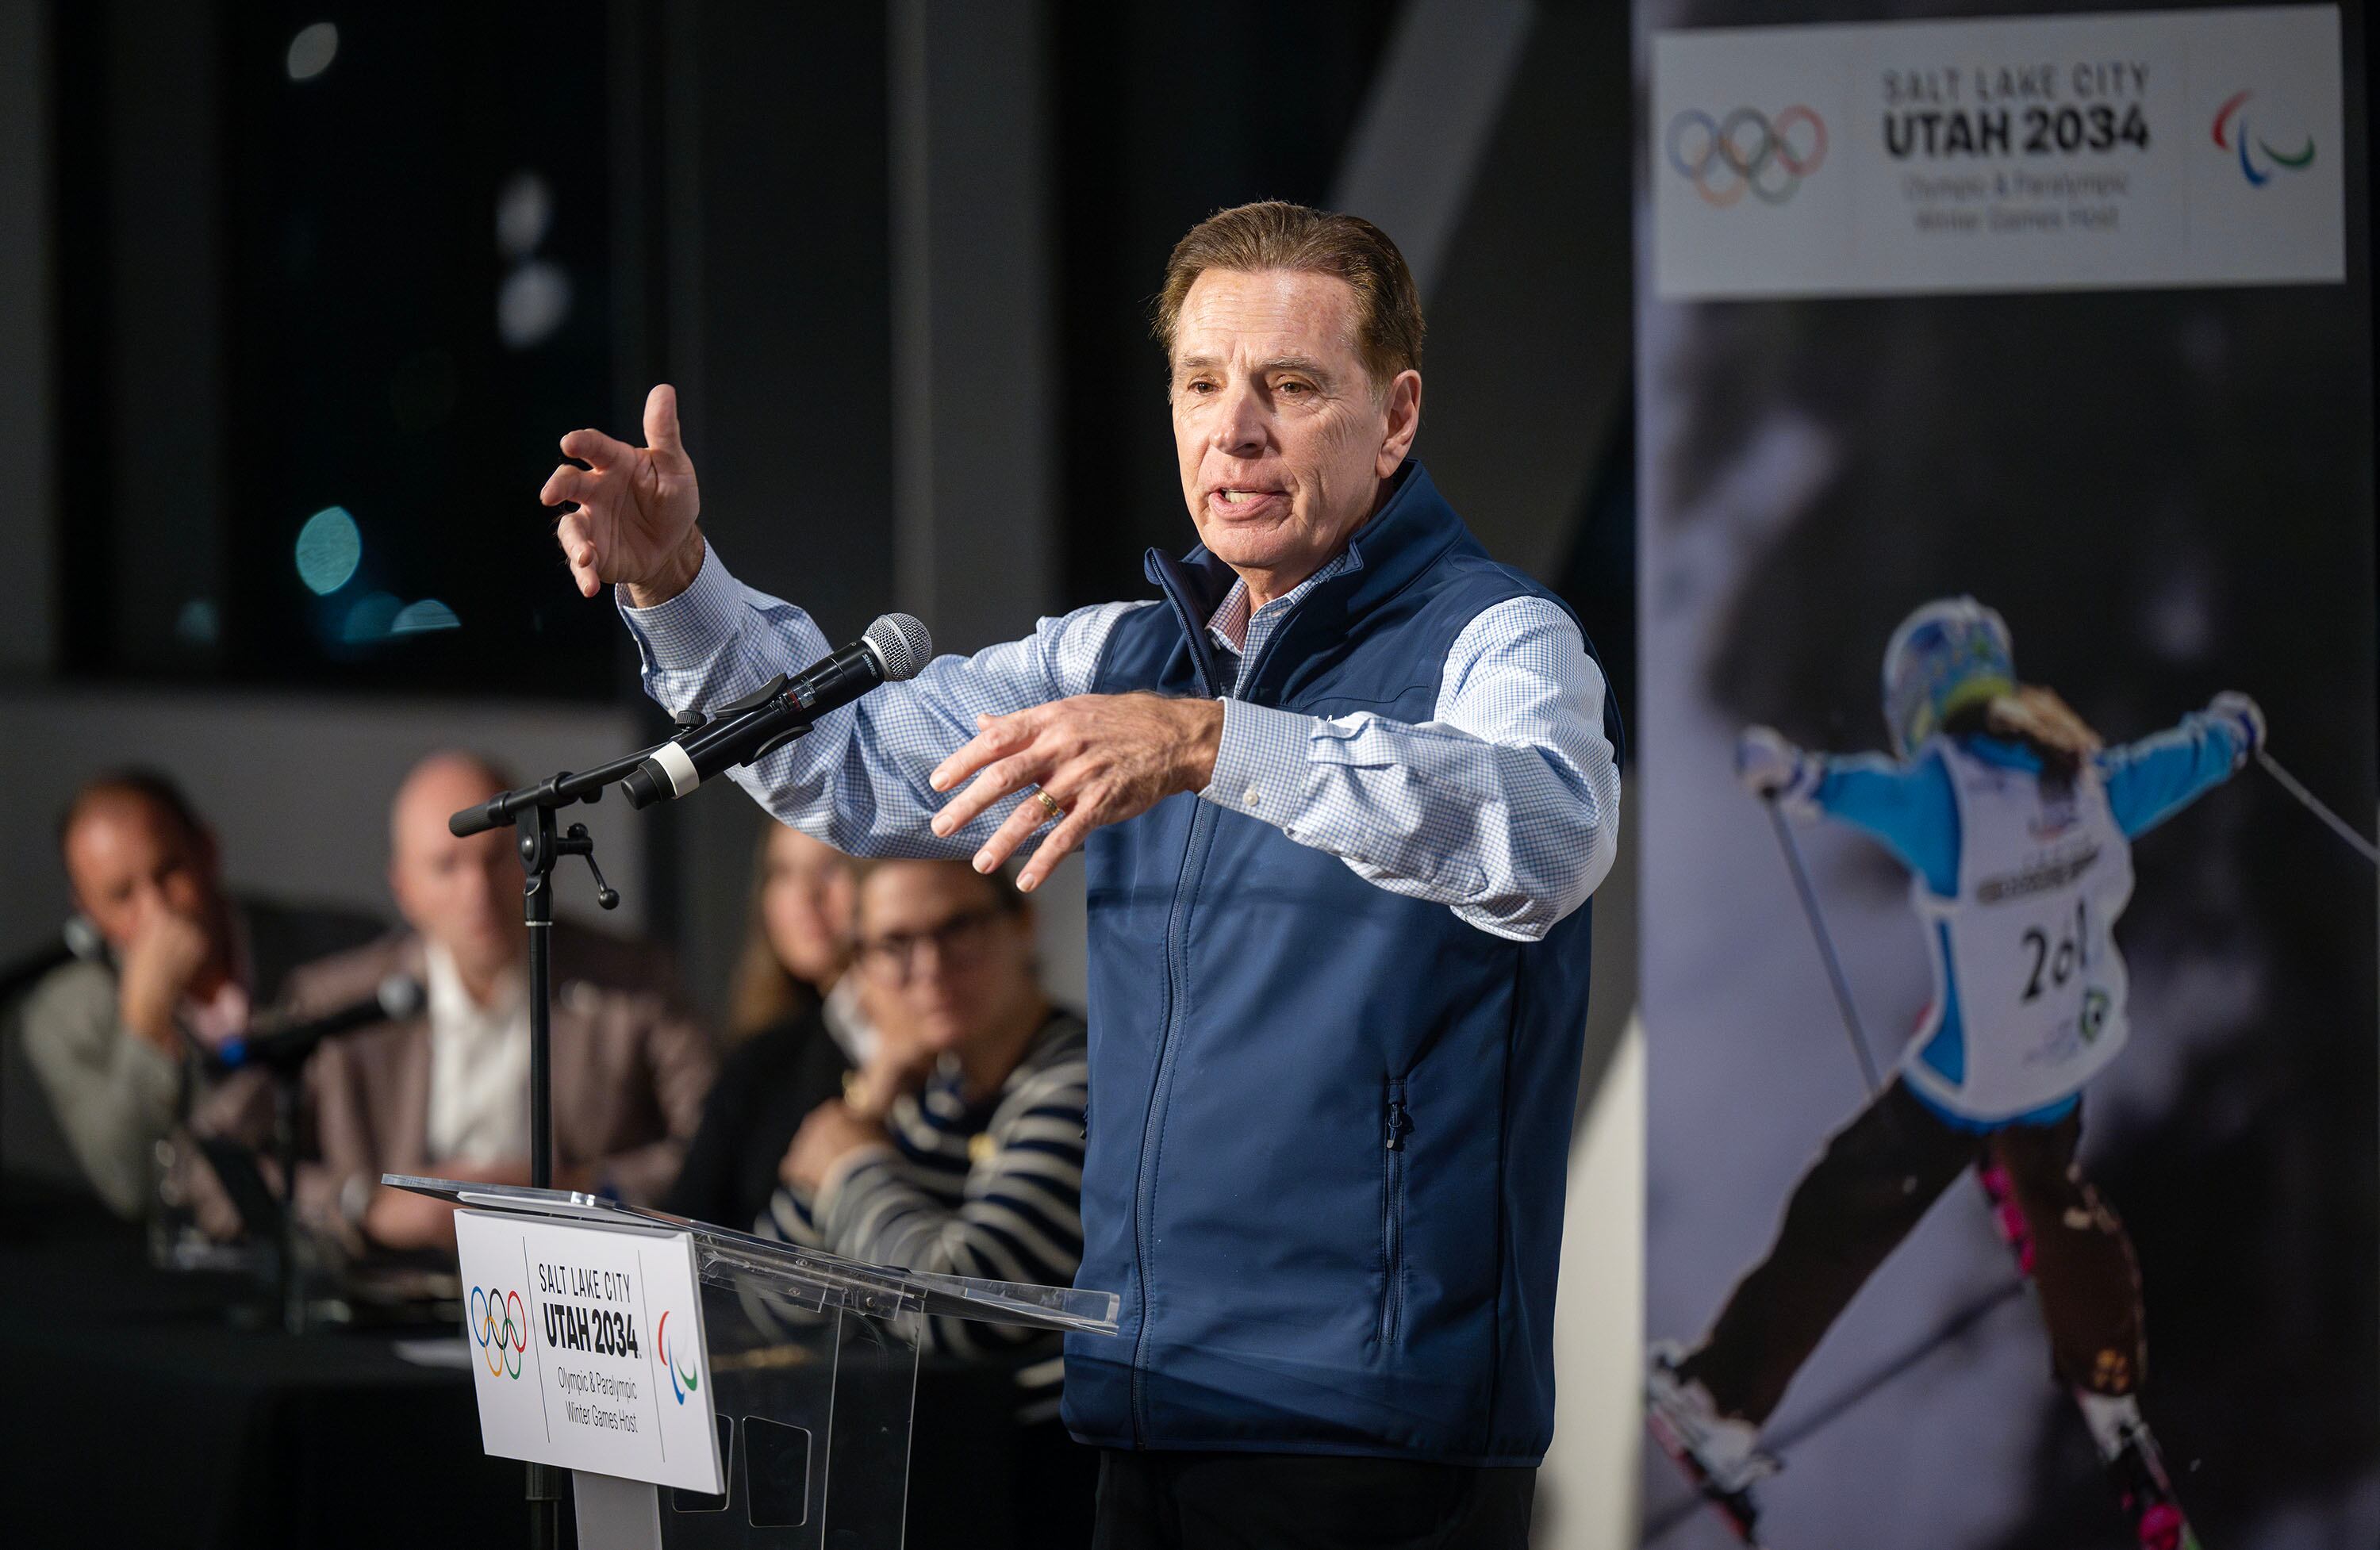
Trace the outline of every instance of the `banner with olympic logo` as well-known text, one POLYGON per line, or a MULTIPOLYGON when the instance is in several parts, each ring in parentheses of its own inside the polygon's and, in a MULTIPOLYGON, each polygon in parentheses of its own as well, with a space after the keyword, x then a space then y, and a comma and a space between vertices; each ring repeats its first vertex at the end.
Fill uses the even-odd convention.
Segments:
POLYGON ((1662 300, 1974 291, 2343 283, 2346 231, 2341 22, 2332 5, 2048 17, 1657 30, 1644 157, 1651 208, 1653 293, 1662 300))
POLYGON ((466 1208, 455 1215, 459 1264, 466 1290, 464 1318, 484 1447, 488 1453, 713 1494, 725 1489, 701 1301, 690 1234, 621 1225, 593 1226, 466 1208))

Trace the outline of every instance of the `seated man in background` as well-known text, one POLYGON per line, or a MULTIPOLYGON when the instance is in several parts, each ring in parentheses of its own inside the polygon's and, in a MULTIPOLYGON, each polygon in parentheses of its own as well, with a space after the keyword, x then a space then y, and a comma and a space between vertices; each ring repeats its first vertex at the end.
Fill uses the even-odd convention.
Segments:
POLYGON ((679 1176, 662 1199, 662 1209, 689 1218, 746 1230, 764 1210, 778 1185, 778 1168, 802 1120, 817 1107, 857 1085, 879 1040, 860 1004, 858 976, 852 974, 853 862, 822 842, 771 820, 759 842, 744 956, 739 963, 730 1011, 729 1046, 679 1176))
MULTIPOLYGON (((502 792, 510 782, 480 757, 446 752, 424 759, 407 777, 392 806, 390 887, 408 929, 366 948, 306 968, 293 978, 293 998, 318 1011, 357 1002, 394 972, 418 975, 428 992, 425 1012, 327 1043, 314 1059, 308 1080, 321 1161, 300 1171, 301 1209, 357 1247, 405 1250, 452 1248, 451 1207, 377 1182, 383 1171, 520 1184, 529 1181, 528 930, 522 920, 522 869, 508 829, 457 840, 447 829, 448 816, 502 792)), ((710 1043, 679 1007, 660 952, 564 921, 552 926, 552 1105, 556 1183, 650 1204, 675 1174, 714 1072, 710 1043)))
POLYGON ((152 1202, 157 1144, 177 1123, 192 1045, 213 1047, 247 1033, 250 1012, 278 1002, 295 966, 370 939, 382 927, 362 915, 234 897, 225 890, 216 840, 170 778, 151 770, 126 769, 95 776, 75 793, 59 820, 60 847, 74 902, 105 946, 104 961, 71 963, 54 969, 26 994, 15 1039, 33 1082, 8 1081, 7 1157, 10 1171, 57 1174, 62 1152, 107 1206, 122 1217, 140 1217, 152 1202), (27 1102, 35 1088, 45 1103, 27 1102))

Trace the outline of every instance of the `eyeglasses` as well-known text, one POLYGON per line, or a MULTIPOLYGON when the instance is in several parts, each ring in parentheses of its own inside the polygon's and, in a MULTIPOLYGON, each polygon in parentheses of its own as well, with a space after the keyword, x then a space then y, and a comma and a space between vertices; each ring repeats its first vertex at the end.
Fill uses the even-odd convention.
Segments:
POLYGON ((905 986, 914 975, 918 950, 930 942, 943 968, 967 968, 981 958, 991 923, 1005 912, 989 906, 957 914, 938 926, 921 932, 891 934, 861 942, 857 951, 860 966, 874 978, 889 986, 905 986))

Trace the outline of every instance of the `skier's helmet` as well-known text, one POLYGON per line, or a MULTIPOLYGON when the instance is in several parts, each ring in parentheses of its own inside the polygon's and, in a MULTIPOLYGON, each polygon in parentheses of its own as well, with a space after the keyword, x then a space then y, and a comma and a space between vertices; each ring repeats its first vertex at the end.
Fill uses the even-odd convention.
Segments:
POLYGON ((1913 611, 1896 629, 1885 653, 1882 679, 1885 717, 1897 752, 1905 759, 1959 710, 2016 688, 2010 634, 2001 615, 1969 596, 1932 600, 1913 611))

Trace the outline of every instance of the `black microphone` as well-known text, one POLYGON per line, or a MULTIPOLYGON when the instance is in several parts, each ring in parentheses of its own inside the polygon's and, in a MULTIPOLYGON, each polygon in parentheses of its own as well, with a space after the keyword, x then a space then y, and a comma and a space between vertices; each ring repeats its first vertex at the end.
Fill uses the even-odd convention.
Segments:
POLYGON ((246 1037, 228 1040, 212 1054, 209 1064, 223 1072, 261 1065, 285 1070, 302 1064, 320 1044, 330 1038, 382 1023, 414 1016, 424 1006, 425 995, 419 979, 399 972, 383 978, 371 997, 317 1017, 261 1026, 246 1037))
POLYGON ((907 614, 886 614, 870 624, 860 641, 844 647, 790 681, 781 675, 759 690, 711 713, 655 750, 621 782, 629 804, 637 809, 689 793, 710 777, 763 757, 783 743, 805 733, 817 719, 855 700, 883 683, 912 679, 931 657, 931 640, 923 624, 907 614))

